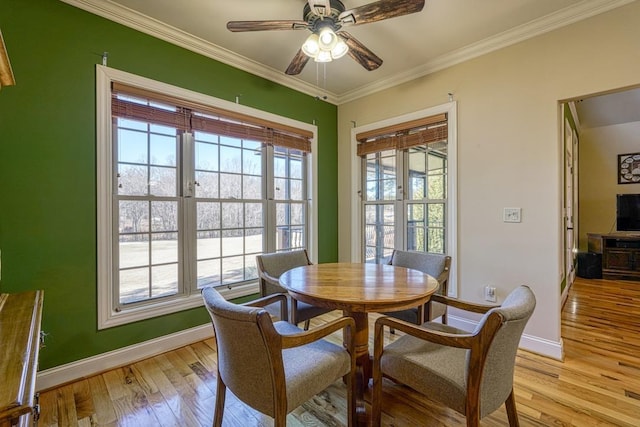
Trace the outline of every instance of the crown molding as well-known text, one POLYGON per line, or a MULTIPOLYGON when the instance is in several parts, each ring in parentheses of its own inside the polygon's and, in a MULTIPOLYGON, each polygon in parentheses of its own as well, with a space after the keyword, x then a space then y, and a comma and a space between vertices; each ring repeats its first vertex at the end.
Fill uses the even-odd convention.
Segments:
MULTIPOLYGON (((174 27, 109 0, 59 0, 65 3, 165 41, 263 78, 317 98, 320 93, 320 88, 294 77, 288 76, 281 71, 264 65, 174 27)), ((322 90, 321 94, 326 102, 336 104, 337 98, 336 94, 322 90)))
POLYGON ((422 65, 398 74, 365 85, 340 95, 322 90, 316 86, 285 74, 281 71, 264 65, 152 18, 108 0, 59 0, 76 7, 202 55, 306 94, 317 97, 321 90, 326 102, 339 105, 401 84, 534 37, 631 3, 637 0, 586 0, 535 20, 438 57, 422 65))
POLYGON ((585 0, 581 3, 563 9, 501 33, 440 56, 420 66, 347 92, 338 96, 337 101, 339 105, 407 82, 461 63, 469 60, 563 27, 636 1, 637 0, 585 0))

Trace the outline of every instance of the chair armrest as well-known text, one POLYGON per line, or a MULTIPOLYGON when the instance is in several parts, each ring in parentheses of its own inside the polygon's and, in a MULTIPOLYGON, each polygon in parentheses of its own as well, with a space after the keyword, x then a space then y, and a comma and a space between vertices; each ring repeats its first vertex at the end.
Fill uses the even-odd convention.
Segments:
POLYGON ((499 305, 487 305, 474 303, 460 300, 443 295, 433 294, 430 299, 430 301, 434 301, 463 310, 483 314, 493 308, 500 307, 499 305))
POLYGON ((353 353, 353 337, 355 334, 355 322, 353 318, 349 317, 341 317, 311 330, 289 335, 281 335, 281 341, 283 349, 301 346, 307 344, 317 341, 341 329, 350 328, 350 333, 347 335, 351 337, 347 343, 347 348, 352 355, 353 353))
POLYGON ((271 294, 243 304, 241 305, 252 307, 263 307, 277 302, 281 303, 280 315, 280 319, 284 320, 288 320, 288 308, 287 295, 282 293, 276 294, 271 294))
MULTIPOLYGON (((426 329, 414 324, 387 316, 384 316, 377 319, 375 323, 375 333, 376 339, 379 334, 382 338, 382 330, 384 326, 398 330, 415 337, 421 339, 438 344, 453 347, 470 349, 477 336, 471 333, 463 334, 448 333, 426 329)), ((376 347, 378 342, 382 343, 382 339, 376 341, 376 347)))
POLYGON ((272 284, 280 286, 279 282, 279 278, 272 276, 265 272, 261 272, 260 276, 261 276, 262 279, 267 281, 271 283, 272 284))

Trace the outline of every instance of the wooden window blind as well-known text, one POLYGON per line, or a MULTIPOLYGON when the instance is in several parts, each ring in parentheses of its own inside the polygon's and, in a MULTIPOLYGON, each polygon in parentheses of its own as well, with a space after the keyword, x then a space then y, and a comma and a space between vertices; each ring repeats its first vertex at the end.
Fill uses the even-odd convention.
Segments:
POLYGON ((367 154, 394 149, 402 150, 418 145, 429 144, 446 140, 448 136, 448 132, 447 113, 436 115, 401 123, 369 131, 356 134, 356 138, 358 142, 357 151, 357 156, 366 156, 367 154))
POLYGON ((264 119, 254 117, 237 112, 185 100, 116 82, 112 82, 112 116, 145 121, 161 125, 173 127, 183 131, 201 131, 234 138, 252 140, 305 152, 311 152, 311 144, 312 132, 264 119))

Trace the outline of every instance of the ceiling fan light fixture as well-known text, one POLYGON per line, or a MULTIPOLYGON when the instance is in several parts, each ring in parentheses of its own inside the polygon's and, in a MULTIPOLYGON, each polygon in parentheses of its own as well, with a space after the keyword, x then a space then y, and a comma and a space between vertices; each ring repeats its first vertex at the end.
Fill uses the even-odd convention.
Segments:
POLYGON ((338 37, 335 33, 331 28, 325 27, 320 32, 318 36, 319 44, 321 50, 331 51, 334 48, 338 41, 338 37))
POLYGON ((331 51, 331 55, 332 59, 338 59, 342 57, 348 52, 349 48, 347 44, 338 35, 338 40, 336 44, 332 50, 331 51))
POLYGON ((330 51, 322 50, 318 51, 318 55, 314 58, 315 62, 330 62, 332 61, 332 57, 330 51))
POLYGON ((311 58, 315 58, 318 54, 320 50, 320 46, 318 40, 318 34, 311 34, 303 44, 301 48, 304 53, 311 58))

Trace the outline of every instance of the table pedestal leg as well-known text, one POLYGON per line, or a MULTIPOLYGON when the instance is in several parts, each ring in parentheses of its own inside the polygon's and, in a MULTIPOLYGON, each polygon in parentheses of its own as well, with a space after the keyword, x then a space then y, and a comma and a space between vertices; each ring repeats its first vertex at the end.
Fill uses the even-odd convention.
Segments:
POLYGON ((364 312, 349 312, 345 311, 344 315, 354 318, 356 326, 354 333, 354 342, 356 362, 356 387, 355 391, 356 399, 356 417, 358 426, 368 426, 368 417, 366 411, 364 397, 364 393, 367 388, 372 375, 372 365, 368 347, 368 315, 364 312))

